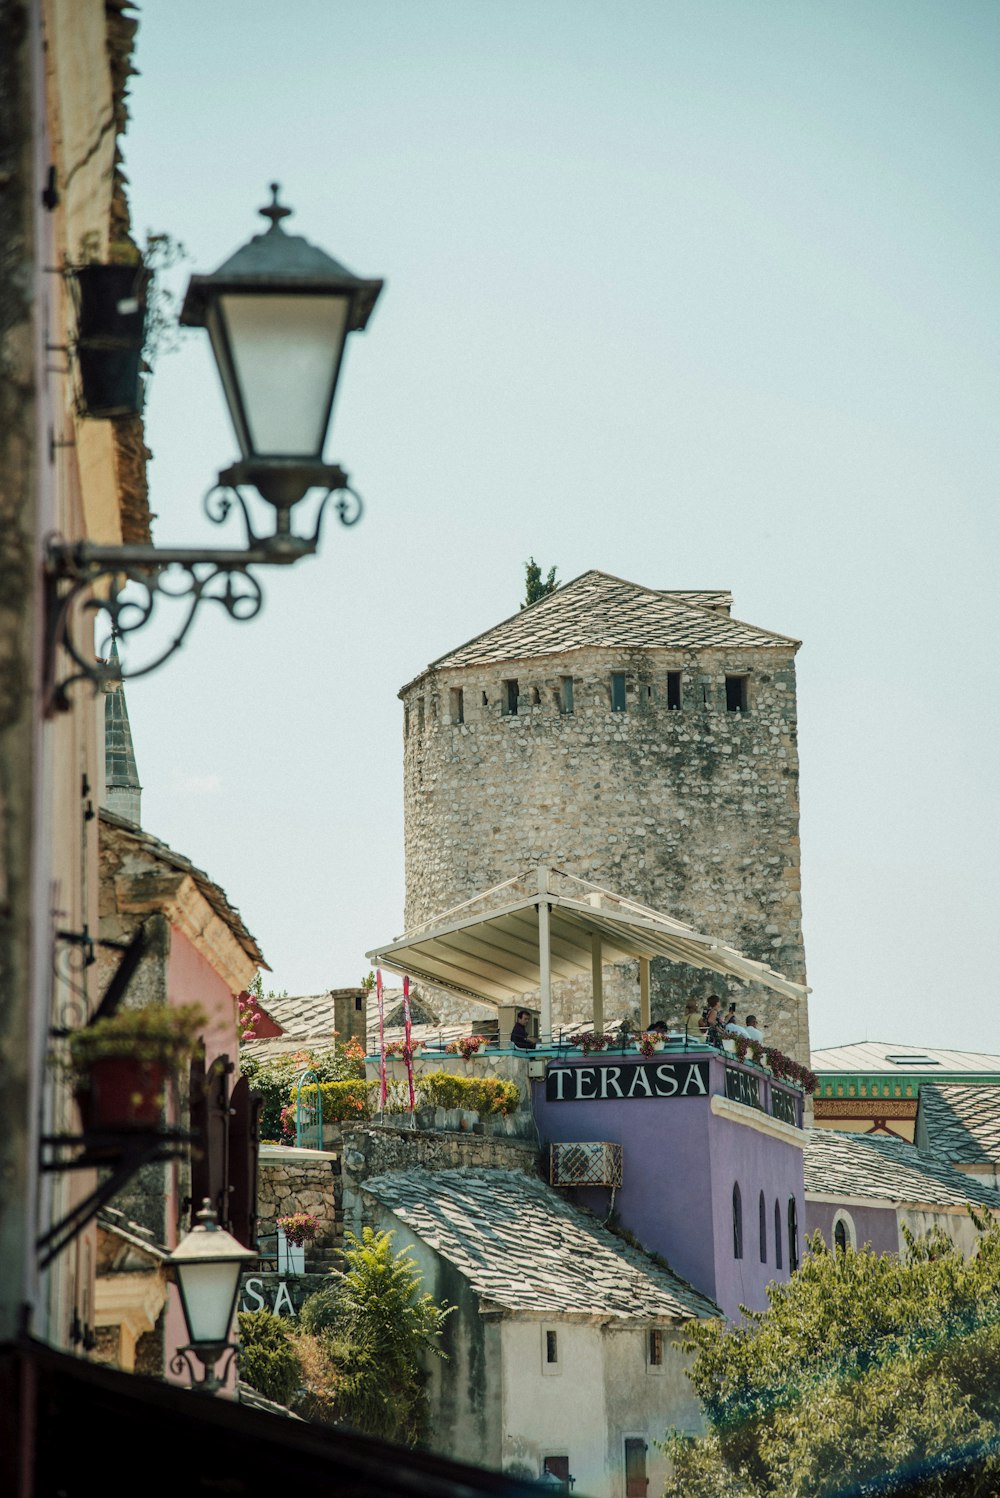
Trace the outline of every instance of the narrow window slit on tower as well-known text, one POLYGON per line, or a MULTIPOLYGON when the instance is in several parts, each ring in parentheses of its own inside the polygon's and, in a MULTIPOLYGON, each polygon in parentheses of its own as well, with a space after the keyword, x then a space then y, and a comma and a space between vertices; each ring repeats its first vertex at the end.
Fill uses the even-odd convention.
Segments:
POLYGON ((558 1363, 558 1353, 557 1332, 553 1330, 547 1330, 545 1334, 546 1344, 546 1361, 549 1365, 558 1363))
POLYGON ((564 714, 572 714, 574 710, 573 691, 573 676, 563 676, 561 680, 560 693, 560 711, 564 714))
POLYGON ((663 1360, 663 1330, 653 1328, 649 1331, 648 1350, 648 1358, 650 1366, 662 1366, 663 1360))
POLYGON ((678 671, 669 671, 667 675, 667 708, 671 710, 679 710, 681 706, 681 687, 682 673, 678 671))
POLYGON ((464 724, 464 690, 460 688, 450 688, 450 717, 453 724, 464 724))
POLYGON ((626 712, 626 680, 625 673, 616 673, 611 674, 611 706, 613 712, 626 712))
POLYGON ((533 688, 532 697, 532 701, 533 705, 537 706, 541 705, 541 695, 540 690, 537 686, 533 688))
POLYGON ((510 679, 503 682, 503 696, 504 714, 513 716, 518 714, 518 705, 519 691, 517 679, 510 679))
POLYGON ((745 674, 727 674, 725 679, 726 691, 726 706, 728 711, 735 711, 746 712, 748 708, 747 689, 748 679, 745 674))

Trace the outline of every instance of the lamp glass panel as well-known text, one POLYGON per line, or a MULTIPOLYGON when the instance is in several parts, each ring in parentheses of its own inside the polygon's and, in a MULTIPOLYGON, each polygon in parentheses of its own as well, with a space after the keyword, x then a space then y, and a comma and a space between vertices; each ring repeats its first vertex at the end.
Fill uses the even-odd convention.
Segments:
MULTIPOLYGON (((348 304, 347 296, 230 294, 221 296, 221 310, 240 394, 251 456, 321 458, 325 439, 333 388, 339 368, 347 324, 348 304)), ((223 382, 232 407, 229 383, 224 372, 223 382)))
POLYGON ((241 1265, 239 1261, 217 1260, 213 1262, 178 1264, 177 1270, 189 1324, 188 1331, 192 1343, 225 1343, 229 1337, 241 1265))

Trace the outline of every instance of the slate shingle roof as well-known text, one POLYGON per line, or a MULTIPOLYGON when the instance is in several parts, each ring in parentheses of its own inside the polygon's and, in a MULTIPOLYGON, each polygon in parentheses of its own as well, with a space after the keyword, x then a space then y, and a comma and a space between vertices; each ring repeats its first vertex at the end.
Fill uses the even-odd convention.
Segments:
POLYGON ((775 647, 794 651, 800 642, 730 618, 727 611, 729 595, 718 590, 655 591, 595 570, 585 573, 529 607, 431 663, 429 670, 543 656, 589 646, 628 648, 775 647))
POLYGON ((432 1173, 416 1170, 370 1178, 362 1186, 419 1238, 457 1268, 486 1304, 521 1313, 602 1315, 626 1320, 677 1319, 720 1316, 718 1307, 675 1274, 613 1236, 588 1214, 571 1204, 540 1180, 508 1171, 462 1169, 432 1173))
POLYGON ((804 1153, 805 1191, 809 1194, 863 1198, 904 1205, 927 1206, 963 1206, 970 1201, 1000 1210, 1000 1194, 938 1159, 922 1154, 908 1141, 884 1136, 855 1134, 828 1129, 810 1130, 804 1153))
POLYGON ((920 1091, 918 1128, 921 1140, 935 1157, 954 1163, 969 1164, 984 1164, 1000 1161, 1000 1087, 988 1085, 937 1084, 925 1083, 920 1091))

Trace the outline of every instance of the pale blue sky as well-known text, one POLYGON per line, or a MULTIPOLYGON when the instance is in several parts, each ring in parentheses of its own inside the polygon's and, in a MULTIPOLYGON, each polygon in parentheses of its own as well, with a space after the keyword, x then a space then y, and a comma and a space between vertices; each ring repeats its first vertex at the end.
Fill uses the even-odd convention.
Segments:
MULTIPOLYGON (((350 347, 328 452, 352 472, 369 510, 355 531, 329 528, 320 558, 265 580, 266 614, 252 625, 203 619, 182 656, 128 693, 149 829, 205 867, 239 906, 274 968, 273 986, 300 993, 357 981, 366 948, 402 929, 402 713, 395 692, 427 662, 516 609, 530 552, 565 581, 594 566, 655 588, 731 587, 738 617, 798 637, 804 908, 814 1044, 869 1038, 1000 1050, 996 964, 1000 645, 995 624, 1000 413, 1000 4, 966 3, 521 0, 143 0, 126 156, 136 227, 171 231, 206 272, 247 239, 274 176, 297 211, 291 225, 357 271, 389 282, 368 332, 350 347)), ((149 403, 151 501, 162 543, 201 536, 200 496, 235 450, 203 334, 160 361, 149 403)))

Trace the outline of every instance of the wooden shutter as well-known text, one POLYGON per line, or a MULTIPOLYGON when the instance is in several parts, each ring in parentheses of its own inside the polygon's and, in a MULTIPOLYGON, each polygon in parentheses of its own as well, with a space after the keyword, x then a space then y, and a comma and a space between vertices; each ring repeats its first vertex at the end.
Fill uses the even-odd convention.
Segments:
POLYGON ((229 1130, 229 1180, 228 1184, 230 1231, 246 1248, 257 1248, 257 1193, 259 1138, 259 1118, 264 1099, 260 1093, 250 1091, 246 1078, 242 1076, 235 1084, 230 1099, 229 1130))
POLYGON ((220 1226, 230 1230, 229 1194, 229 1078, 234 1068, 227 1055, 217 1058, 206 1071, 202 1051, 193 1059, 191 1069, 190 1104, 191 1132, 196 1136, 191 1153, 191 1225, 196 1226, 196 1217, 206 1197, 214 1209, 220 1226))
POLYGON ((646 1475, 646 1460, 647 1444, 643 1438, 626 1438, 624 1443, 625 1451, 625 1490, 626 1498, 646 1498, 648 1479, 646 1475))

